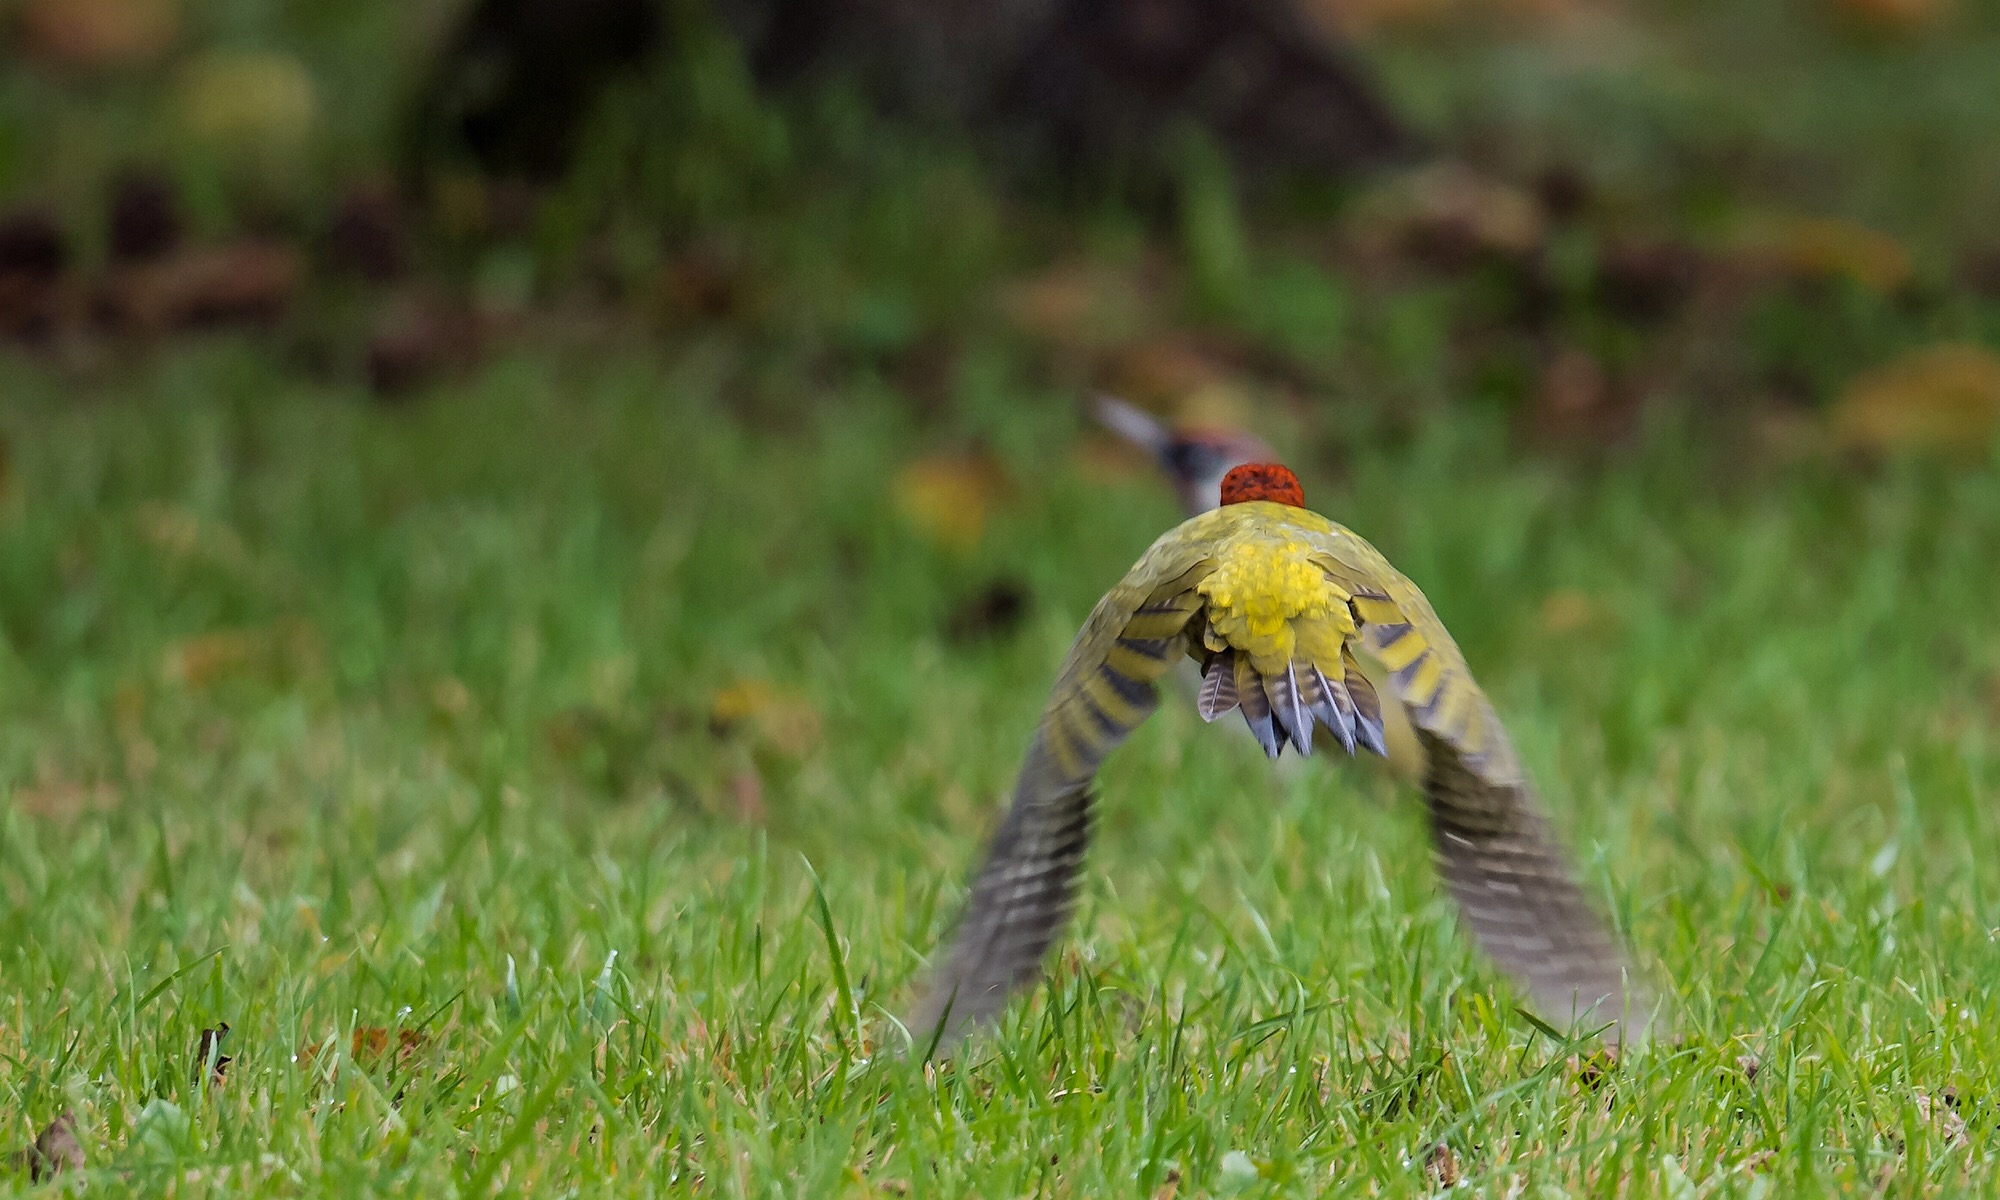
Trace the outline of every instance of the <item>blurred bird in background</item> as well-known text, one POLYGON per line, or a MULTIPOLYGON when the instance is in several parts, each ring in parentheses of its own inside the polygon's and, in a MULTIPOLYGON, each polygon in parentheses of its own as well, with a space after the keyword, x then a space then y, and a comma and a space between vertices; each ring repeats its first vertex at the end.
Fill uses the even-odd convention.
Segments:
MULTIPOLYGON (((1211 425, 1170 425, 1146 411, 1113 395, 1098 393, 1092 406, 1098 423, 1150 455, 1169 479, 1188 516, 1198 515, 1219 507, 1221 483, 1230 471, 1245 464, 1276 461, 1280 456, 1264 441, 1248 431, 1211 425)), ((1383 762, 1391 774, 1405 783, 1417 783, 1423 775, 1424 756, 1416 731, 1401 710, 1392 706, 1383 716, 1385 751, 1383 762)), ((1379 692, 1386 686, 1386 672, 1363 647, 1360 657, 1363 673, 1379 692)), ((1180 667, 1190 689, 1195 686, 1192 663, 1180 667)))
POLYGON ((1090 828, 1092 783, 1104 758, 1157 707, 1156 682, 1183 656, 1202 664, 1197 710, 1206 721, 1237 710, 1269 758, 1291 745, 1304 755, 1328 737, 1346 751, 1386 752, 1383 712, 1402 709, 1418 732, 1427 764, 1424 783, 1437 865, 1476 940, 1549 1017, 1587 1031, 1603 1028, 1612 1043, 1644 1029, 1643 1000, 1629 988, 1626 961, 1577 883, 1506 732, 1452 639, 1421 592, 1358 535, 1306 509, 1297 477, 1280 465, 1242 465, 1224 476, 1215 510, 1196 515, 1161 537, 1094 609, 1063 663, 1025 757, 1012 803, 977 875, 951 949, 906 1027, 935 1053, 997 1015, 1014 992, 1035 979, 1047 951, 1068 921, 1090 828), (1361 673, 1356 652, 1365 648, 1388 670, 1381 688, 1361 673))
POLYGON ((1230 470, 1242 464, 1275 461, 1279 456, 1264 440, 1246 431, 1212 426, 1170 426, 1149 412, 1109 394, 1099 393, 1094 399, 1094 414, 1099 423, 1149 455, 1163 469, 1188 515, 1209 511, 1220 504, 1220 484, 1230 470))

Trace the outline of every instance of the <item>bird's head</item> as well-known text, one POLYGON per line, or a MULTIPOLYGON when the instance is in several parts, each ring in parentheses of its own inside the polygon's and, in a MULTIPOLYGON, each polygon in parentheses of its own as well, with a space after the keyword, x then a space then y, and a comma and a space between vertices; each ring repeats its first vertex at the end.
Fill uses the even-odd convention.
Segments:
POLYGON ((1224 506, 1251 501, 1269 501, 1300 508, 1305 507, 1302 486, 1294 473, 1287 467, 1274 463, 1252 463, 1235 466, 1226 473, 1219 486, 1220 503, 1224 506))
POLYGON ((1210 510, 1221 504, 1220 483, 1232 468, 1248 463, 1267 462, 1277 456, 1270 446, 1252 434, 1237 429, 1213 427, 1170 427, 1151 415, 1117 398, 1100 394, 1096 404, 1096 416, 1103 425, 1153 456, 1170 478, 1187 512, 1194 514, 1210 510))

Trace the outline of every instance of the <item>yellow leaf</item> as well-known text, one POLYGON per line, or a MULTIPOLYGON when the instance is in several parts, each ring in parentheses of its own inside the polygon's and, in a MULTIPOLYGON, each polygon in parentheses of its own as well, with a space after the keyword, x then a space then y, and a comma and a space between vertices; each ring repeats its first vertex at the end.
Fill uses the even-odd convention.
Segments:
POLYGON ((766 680, 753 679, 735 682, 717 691, 711 701, 711 722, 720 731, 727 731, 741 724, 769 705, 775 696, 775 691, 766 680))
POLYGON ((1011 489, 1003 469, 988 454, 974 453, 933 456, 909 462, 895 477, 892 488, 894 506, 903 519, 928 540, 960 553, 969 553, 977 547, 993 511, 1011 489))
POLYGON ((1551 593, 1545 598, 1541 610, 1542 625, 1550 634, 1560 635, 1576 633, 1603 623, 1609 615, 1602 603, 1587 593, 1577 589, 1561 589, 1551 593))
POLYGON ((1989 453, 2000 430, 2000 357, 1981 347, 1962 344, 1944 344, 1916 351, 1855 379, 1833 409, 1831 419, 1836 440, 1846 447, 1875 451, 1926 451, 1970 455, 1989 453))
POLYGON ((194 60, 180 75, 177 98, 179 115, 188 129, 204 139, 220 143, 282 149, 302 144, 316 122, 318 96, 312 77, 297 59, 281 53, 214 50, 194 60))
POLYGON ((746 731, 757 743, 795 758, 805 755, 818 743, 821 731, 819 714, 808 698, 793 689, 782 689, 762 679, 745 679, 716 691, 710 706, 710 728, 720 737, 746 731))
POLYGON ((1742 237, 1748 252, 1770 258, 1775 268, 1805 279, 1847 278, 1878 292, 1894 292, 1910 282, 1913 269, 1911 253, 1903 243, 1887 233, 1841 218, 1784 215, 1752 221, 1742 237))

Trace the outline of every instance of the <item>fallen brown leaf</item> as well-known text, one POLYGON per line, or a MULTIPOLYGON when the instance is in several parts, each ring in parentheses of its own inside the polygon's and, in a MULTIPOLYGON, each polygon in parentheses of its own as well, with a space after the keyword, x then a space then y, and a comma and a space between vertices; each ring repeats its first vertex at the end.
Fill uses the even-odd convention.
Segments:
MULTIPOLYGON (((388 1055, 392 1041, 392 1033, 387 1027, 356 1026, 351 1033, 349 1041, 349 1059, 365 1069, 372 1069, 383 1062, 388 1055)), ((429 1045, 429 1037, 420 1029, 399 1029, 394 1032, 395 1066, 405 1067, 429 1045)), ((296 1060, 301 1069, 310 1071, 326 1047, 326 1042, 313 1042, 301 1049, 296 1060)))
POLYGON ((437 379, 468 368, 478 360, 485 338, 478 315, 438 298, 413 294, 398 297, 385 304, 376 320, 367 350, 366 369, 370 387, 376 395, 387 398, 401 397, 437 379))
POLYGON ((199 1082, 206 1078, 211 1087, 224 1084, 227 1069, 232 1060, 231 1056, 220 1053, 222 1044, 230 1034, 231 1028, 227 1022, 218 1022, 217 1026, 203 1030, 199 1039, 195 1056, 194 1079, 199 1082))
POLYGON ((28 1148, 9 1154, 7 1161, 13 1171, 27 1170, 33 1183, 42 1183, 65 1171, 81 1169, 84 1165, 84 1154, 77 1133, 77 1124, 73 1111, 66 1109, 40 1132, 28 1148))
POLYGON ((1429 1174, 1440 1188, 1451 1188, 1456 1186, 1461 1178, 1461 1170, 1455 1155, 1447 1145, 1440 1142, 1434 1144, 1427 1158, 1426 1166, 1429 1174))
POLYGON ((108 322, 117 327, 151 333, 220 326, 270 324, 287 312, 304 274, 300 256, 292 247, 274 242, 250 240, 222 246, 190 249, 158 260, 119 267, 108 276, 98 305, 108 322))
POLYGON ((1913 1098, 1920 1117, 1925 1123, 1935 1125, 1947 1146, 1962 1145, 1968 1140, 1966 1122, 1958 1111, 1958 1097, 1955 1089, 1947 1087, 1935 1096, 1922 1089, 1915 1090, 1913 1098))
POLYGON ((29 59, 53 68, 78 71, 97 71, 138 66, 157 59, 170 49, 180 33, 180 10, 177 0, 28 0, 18 13, 21 47, 29 59))
POLYGON ((1602 1088, 1609 1082, 1617 1064, 1617 1058, 1609 1051, 1602 1047, 1591 1052, 1572 1056, 1568 1062, 1572 1078, 1581 1089, 1594 1092, 1602 1088))
POLYGON ((1974 344, 1945 344, 1918 350, 1855 379, 1830 413, 1836 441, 1850 448, 1878 452, 1924 451, 1977 457, 1991 451, 2000 428, 2000 355, 1974 344))

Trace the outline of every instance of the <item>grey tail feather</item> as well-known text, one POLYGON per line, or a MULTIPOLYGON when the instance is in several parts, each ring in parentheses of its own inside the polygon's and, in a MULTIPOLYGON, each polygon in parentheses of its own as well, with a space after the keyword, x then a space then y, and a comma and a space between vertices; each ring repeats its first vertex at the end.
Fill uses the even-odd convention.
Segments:
POLYGON ((1312 733, 1314 718, 1302 699, 1296 665, 1287 662, 1285 674, 1265 679, 1266 690, 1280 729, 1303 756, 1311 753, 1312 733))
POLYGON ((1240 706, 1247 724, 1269 758, 1275 759, 1281 754, 1284 743, 1274 721, 1269 700, 1247 657, 1237 654, 1235 664, 1236 684, 1240 706))
POLYGON ((1316 715, 1349 754, 1353 753, 1356 741, 1353 701, 1342 686, 1329 679, 1315 665, 1308 668, 1320 697, 1314 711, 1316 715))
POLYGON ((1225 650, 1210 659, 1205 671, 1197 699, 1197 711, 1204 721, 1213 721, 1239 705, 1235 676, 1234 650, 1225 650))
POLYGON ((1373 685, 1361 671, 1351 655, 1344 655, 1345 685, 1355 708, 1354 721, 1357 739, 1361 745, 1382 758, 1388 758, 1380 698, 1373 685))

